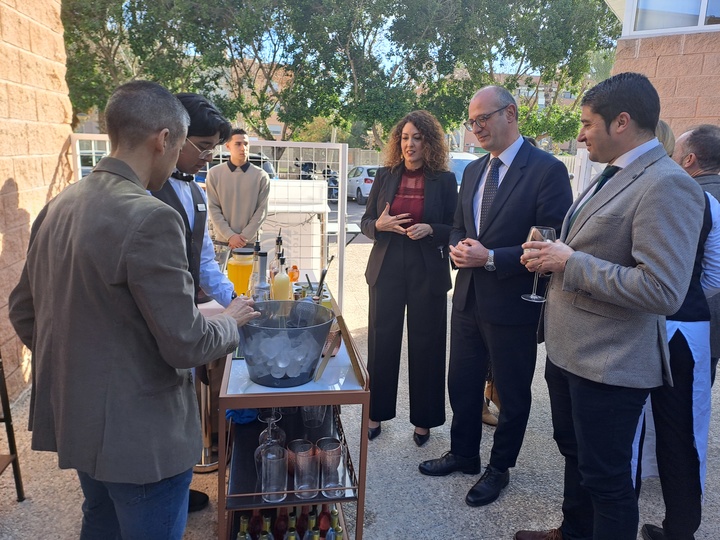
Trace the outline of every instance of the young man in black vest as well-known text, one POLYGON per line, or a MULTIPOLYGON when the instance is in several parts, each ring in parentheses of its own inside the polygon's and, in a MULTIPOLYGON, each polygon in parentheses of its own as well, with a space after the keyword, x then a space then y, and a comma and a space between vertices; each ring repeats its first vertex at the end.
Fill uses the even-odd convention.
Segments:
MULTIPOLYGON (((196 304, 213 299, 226 307, 235 296, 233 285, 221 271, 214 257, 214 251, 207 227, 207 201, 204 193, 194 181, 193 175, 212 161, 215 149, 229 137, 231 125, 209 101, 200 95, 189 93, 182 93, 176 95, 191 117, 187 136, 179 155, 175 170, 163 188, 152 194, 175 209, 181 216, 185 225, 186 246, 189 269, 194 281, 196 304)), ((190 489, 189 512, 199 511, 208 505, 209 499, 207 494, 190 489)))

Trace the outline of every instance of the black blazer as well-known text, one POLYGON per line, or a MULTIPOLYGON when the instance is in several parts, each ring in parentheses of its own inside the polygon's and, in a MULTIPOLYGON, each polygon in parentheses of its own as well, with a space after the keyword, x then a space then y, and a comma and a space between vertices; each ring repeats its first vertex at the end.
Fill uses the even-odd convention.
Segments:
MULTIPOLYGON (((572 194, 567 170, 564 164, 548 153, 534 147, 525 140, 501 183, 480 235, 476 233, 473 201, 481 177, 489 161, 489 155, 474 161, 466 167, 459 193, 459 200, 449 241, 452 246, 465 238, 478 239, 487 249, 493 249, 496 271, 487 271, 483 268, 460 268, 456 277, 453 303, 454 309, 463 310, 471 283, 473 284, 480 317, 489 323, 507 325, 537 324, 540 305, 521 300, 521 295, 532 291, 533 275, 520 263, 521 247, 533 225, 556 227, 558 235, 565 215, 572 202, 572 194)), ((540 279, 539 294, 544 292, 545 280, 540 279)))
MULTIPOLYGON (((448 241, 457 202, 457 182, 453 172, 431 172, 426 169, 424 188, 424 208, 422 222, 432 225, 433 234, 418 241, 421 247, 429 279, 432 283, 432 291, 438 294, 445 294, 452 286, 450 275, 448 252, 448 241)), ((374 286, 376 282, 392 235, 397 233, 375 231, 375 222, 384 210, 386 203, 392 203, 400 183, 403 170, 403 165, 392 169, 383 167, 378 170, 369 195, 365 212, 361 220, 361 231, 369 238, 374 240, 365 274, 368 285, 374 286)))

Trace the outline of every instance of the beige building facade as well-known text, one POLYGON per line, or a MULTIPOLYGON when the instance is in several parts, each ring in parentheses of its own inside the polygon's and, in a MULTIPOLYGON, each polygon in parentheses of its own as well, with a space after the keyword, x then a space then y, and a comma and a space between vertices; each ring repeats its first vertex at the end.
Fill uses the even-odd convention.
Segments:
POLYGON ((616 61, 613 67, 613 73, 632 71, 643 73, 649 78, 658 91, 661 101, 661 116, 671 127, 677 137, 693 126, 701 123, 720 124, 720 32, 707 32, 705 33, 681 34, 648 37, 624 38, 618 41, 616 61))
POLYGON ((0 0, 0 350, 11 400, 27 387, 30 377, 30 357, 16 336, 8 320, 8 295, 17 282, 24 262, 32 222, 47 201, 67 185, 71 177, 71 169, 67 154, 70 133, 71 107, 65 77, 65 52, 59 0, 0 0))
POLYGON ((720 20, 720 0, 605 0, 623 23, 622 38, 618 41, 616 59, 613 69, 614 74, 629 71, 643 73, 649 78, 658 91, 661 101, 661 118, 668 122, 676 136, 701 123, 720 124, 720 20))

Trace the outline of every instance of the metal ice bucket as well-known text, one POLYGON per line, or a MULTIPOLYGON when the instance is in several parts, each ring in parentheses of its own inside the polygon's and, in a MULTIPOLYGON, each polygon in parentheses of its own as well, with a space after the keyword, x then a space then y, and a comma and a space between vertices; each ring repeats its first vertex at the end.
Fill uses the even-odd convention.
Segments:
POLYGON ((243 352, 247 365, 250 378, 255 383, 269 387, 295 387, 309 382, 313 377, 334 318, 332 311, 324 306, 305 301, 269 301, 255 303, 255 308, 262 316, 241 327, 244 339, 243 352))

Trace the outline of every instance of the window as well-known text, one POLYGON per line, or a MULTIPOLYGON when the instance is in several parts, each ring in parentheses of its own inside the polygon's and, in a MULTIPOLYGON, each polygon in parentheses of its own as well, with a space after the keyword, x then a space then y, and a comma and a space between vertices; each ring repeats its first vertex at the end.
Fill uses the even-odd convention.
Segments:
POLYGON ((720 25, 720 0, 634 0, 628 6, 628 15, 632 16, 630 33, 671 33, 675 29, 691 29, 720 30, 716 25, 720 25))
POLYGON ((707 10, 705 16, 705 25, 716 25, 720 24, 720 0, 708 0, 707 10))

